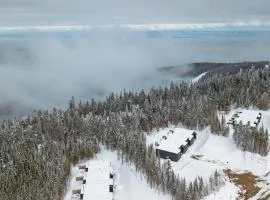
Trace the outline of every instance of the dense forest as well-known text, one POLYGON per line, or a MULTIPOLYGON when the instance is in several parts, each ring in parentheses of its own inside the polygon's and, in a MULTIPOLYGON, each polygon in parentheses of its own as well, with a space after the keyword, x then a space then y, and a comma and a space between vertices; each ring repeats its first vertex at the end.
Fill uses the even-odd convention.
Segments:
MULTIPOLYGON (((50 111, 35 111, 29 116, 19 120, 7 120, 1 123, 0 130, 0 199, 34 199, 41 199, 48 200, 61 198, 65 191, 66 183, 70 173, 71 163, 75 164, 82 159, 90 158, 100 151, 101 144, 112 150, 116 150, 123 161, 134 163, 137 171, 145 175, 149 184, 153 187, 169 194, 176 200, 189 199, 200 199, 223 184, 222 176, 217 172, 206 182, 199 177, 192 183, 188 183, 176 175, 172 169, 169 162, 161 163, 155 155, 153 146, 146 146, 146 133, 157 127, 166 127, 170 124, 180 124, 187 128, 201 130, 210 125, 213 134, 226 136, 229 132, 223 120, 219 121, 217 111, 229 111, 231 106, 240 107, 254 106, 263 109, 269 109, 270 79, 270 71, 267 67, 258 69, 254 68, 243 70, 236 74, 214 74, 195 83, 188 83, 184 82, 180 84, 171 83, 169 87, 153 88, 149 91, 112 93, 103 101, 97 101, 93 99, 88 102, 75 103, 75 98, 70 99, 68 110, 54 109, 50 111)), ((237 137, 236 142, 241 146, 246 143, 242 141, 246 137, 237 137)), ((262 154, 256 146, 247 150, 262 154)), ((261 137, 254 136, 253 146, 256 142, 261 137)), ((263 153, 267 154, 269 148, 266 146, 267 151, 263 153)))
POLYGON ((249 122, 247 125, 243 125, 241 120, 240 123, 236 126, 235 127, 233 135, 233 138, 237 146, 241 148, 243 151, 247 151, 257 153, 263 156, 267 156, 269 149, 269 137, 268 130, 263 127, 262 127, 255 129, 251 128, 251 126, 249 122))

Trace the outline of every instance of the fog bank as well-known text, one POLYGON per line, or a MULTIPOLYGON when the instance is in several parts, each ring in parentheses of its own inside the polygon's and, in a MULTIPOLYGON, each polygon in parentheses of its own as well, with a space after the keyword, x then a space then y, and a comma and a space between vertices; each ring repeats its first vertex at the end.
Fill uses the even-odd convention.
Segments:
POLYGON ((6 35, 2 34, 0 38, 0 89, 1 95, 0 104, 13 103, 25 108, 40 108, 65 107, 72 96, 84 100, 94 98, 102 99, 111 92, 123 91, 124 89, 136 91, 142 89, 148 89, 153 86, 157 87, 172 80, 180 80, 185 77, 166 76, 157 72, 157 68, 164 66, 181 65, 183 72, 187 70, 185 63, 206 61, 227 62, 232 62, 248 60, 269 60, 270 41, 261 36, 254 35, 251 41, 247 32, 248 37, 244 35, 233 35, 229 31, 228 35, 223 36, 218 32, 201 32, 194 34, 194 32, 149 32, 114 30, 104 31, 95 31, 39 32, 19 33, 6 35))

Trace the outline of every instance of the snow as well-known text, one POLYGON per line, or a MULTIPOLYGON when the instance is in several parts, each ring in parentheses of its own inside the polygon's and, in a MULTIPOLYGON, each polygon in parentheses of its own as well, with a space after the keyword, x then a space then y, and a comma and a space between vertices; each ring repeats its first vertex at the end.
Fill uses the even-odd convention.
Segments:
MULTIPOLYGON (((90 166, 91 163, 96 161, 100 162, 111 163, 114 169, 115 177, 114 200, 147 200, 151 199, 160 200, 171 200, 170 196, 150 188, 146 181, 145 177, 140 174, 136 172, 134 165, 123 162, 117 158, 117 153, 103 148, 101 152, 93 159, 82 162, 77 165, 72 167, 72 173, 71 171, 70 181, 68 185, 64 200, 71 200, 72 195, 71 194, 73 189, 77 188, 79 184, 75 181, 75 177, 81 175, 81 171, 78 169, 78 165, 84 164, 88 162, 90 166)), ((92 193, 90 199, 99 199, 99 197, 95 197, 92 193)), ((94 171, 88 168, 88 172, 93 175, 94 171)), ((97 194, 102 191, 96 191, 97 194)), ((105 194, 108 191, 104 191, 105 194)))
MULTIPOLYGON (((228 113, 225 115, 225 119, 227 123, 230 120, 234 113, 238 112, 242 112, 243 113, 239 113, 239 118, 236 118, 236 119, 238 123, 241 119, 244 125, 245 124, 249 121, 250 121, 251 125, 255 122, 253 121, 257 121, 256 117, 261 113, 261 122, 259 123, 259 127, 263 126, 263 127, 268 129, 269 131, 270 129, 270 111, 265 111, 254 109, 248 109, 236 108, 238 109, 233 109, 228 113)), ((221 112, 220 115, 222 114, 221 112)), ((232 128, 231 131, 232 133, 232 128)))
MULTIPOLYGON (((234 142, 232 136, 232 128, 230 128, 230 133, 228 137, 213 135, 208 127, 202 131, 196 131, 197 137, 194 143, 180 159, 178 162, 171 162, 172 168, 179 177, 184 178, 188 181, 193 181, 196 177, 201 176, 206 182, 216 169, 222 173, 224 169, 230 169, 237 173, 249 171, 258 176, 261 181, 257 184, 261 189, 257 195, 250 199, 255 200, 269 194, 270 188, 270 154, 264 157, 254 153, 248 152, 244 152, 237 147, 234 142)), ((103 160, 112 163, 116 174, 115 183, 115 191, 114 196, 115 200, 135 200, 139 199, 144 200, 152 199, 159 200, 171 200, 170 196, 159 192, 152 188, 148 185, 144 176, 136 172, 133 164, 128 164, 117 159, 117 153, 104 149, 99 153, 95 159, 88 161, 91 162, 103 160)), ((225 119, 227 123, 234 113, 241 112, 238 117, 244 121, 242 122, 253 121, 260 111, 262 114, 261 125, 270 130, 270 112, 251 109, 239 109, 232 109, 229 113, 225 114, 225 119)), ((175 134, 170 134, 168 138, 174 135, 177 139, 189 137, 193 130, 189 130, 182 127, 174 126, 154 131, 147 134, 147 144, 154 144, 158 141, 172 129, 175 134), (181 134, 182 137, 176 137, 181 134)), ((223 175, 226 181, 224 186, 217 191, 204 198, 204 200, 224 200, 237 199, 241 189, 228 180, 224 173, 223 175)), ((73 181, 79 172, 74 165, 72 169, 71 180, 66 195, 65 200, 70 200, 71 191, 77 184, 73 181)), ((161 160, 162 163, 168 160, 161 160)))
POLYGON ((207 74, 207 72, 205 72, 201 74, 194 78, 193 78, 191 82, 194 83, 198 82, 201 78, 207 74))
POLYGON ((172 133, 169 131, 161 131, 162 135, 161 140, 156 140, 159 141, 159 146, 156 148, 158 149, 170 152, 177 153, 177 155, 180 151, 179 147, 182 145, 186 145, 187 141, 186 143, 187 138, 192 138, 192 135, 193 131, 179 128, 173 133, 172 133), (164 136, 168 139, 163 139, 162 137, 164 136))
MULTIPOLYGON (((197 139, 195 140, 193 145, 188 149, 186 153, 183 154, 178 162, 171 162, 171 165, 175 173, 179 175, 179 177, 184 178, 188 181, 193 181, 196 177, 200 176, 204 178, 206 180, 213 174, 216 169, 220 169, 219 165, 214 165, 211 163, 207 161, 197 160, 190 157, 193 155, 201 155, 200 148, 202 148, 208 140, 208 138, 212 136, 211 135, 209 130, 205 130, 207 131, 200 132, 196 131, 197 135, 197 139)), ((147 136, 147 142, 148 144, 152 144, 168 132, 168 131, 173 130, 176 136, 178 134, 183 134, 183 138, 185 139, 188 137, 190 137, 193 132, 193 130, 189 130, 181 127, 169 127, 171 128, 167 128, 156 131, 147 136)))
POLYGON ((256 110, 246 110, 236 109, 238 110, 234 110, 229 113, 226 118, 228 122, 228 116, 230 120, 236 112, 237 114, 238 112, 239 117, 235 117, 235 120, 236 124, 239 124, 240 121, 242 121, 243 125, 246 125, 249 121, 251 126, 255 127, 254 122, 255 122, 259 121, 257 120, 257 116, 259 116, 260 111, 256 110))
MULTIPOLYGON (((217 170, 221 172, 225 169, 230 169, 238 173, 249 171, 260 178, 263 181, 257 184, 263 189, 255 196, 258 197, 262 197, 270 192, 270 173, 266 178, 266 174, 270 171, 270 154, 264 157, 258 154, 248 152, 244 152, 235 145, 232 137, 234 129, 230 128, 230 133, 228 137, 225 137, 212 134, 208 127, 204 131, 196 131, 197 135, 197 138, 185 154, 184 153, 178 162, 171 162, 172 168, 179 177, 184 178, 188 181, 193 181, 196 177, 201 176, 203 179, 208 181, 208 178, 217 170)), ((270 131, 270 111, 263 111, 252 109, 243 109, 239 108, 237 109, 233 109, 224 116, 227 123, 236 112, 241 112, 238 120, 242 120, 244 125, 248 121, 252 122, 255 121, 260 111, 262 114, 261 123, 258 125, 266 127, 270 131)), ((226 183, 220 190, 206 197, 205 200, 212 200, 217 199, 222 200, 235 199, 239 196, 238 192, 240 189, 232 183, 231 184, 226 177, 226 183)), ((158 131, 156 130, 147 135, 147 143, 152 144, 165 133, 172 129, 176 132, 185 132, 183 127, 179 127, 171 126, 171 127, 162 129, 158 131)), ((166 160, 161 159, 161 162, 165 162, 166 160)), ((185 131, 191 131, 190 129, 185 131)), ((253 199, 259 199, 254 197, 253 199)))
POLYGON ((81 193, 85 194, 84 195, 83 199, 89 199, 93 198, 101 200, 111 200, 113 196, 109 191, 109 185, 113 185, 113 181, 109 176, 111 172, 110 166, 110 162, 100 161, 88 161, 86 165, 88 168, 88 172, 84 172, 84 179, 86 180, 86 184, 83 184, 82 187, 81 193))
POLYGON ((211 194, 204 198, 204 200, 236 200, 238 196, 239 188, 237 187, 232 183, 228 181, 226 181, 225 185, 218 191, 211 194))

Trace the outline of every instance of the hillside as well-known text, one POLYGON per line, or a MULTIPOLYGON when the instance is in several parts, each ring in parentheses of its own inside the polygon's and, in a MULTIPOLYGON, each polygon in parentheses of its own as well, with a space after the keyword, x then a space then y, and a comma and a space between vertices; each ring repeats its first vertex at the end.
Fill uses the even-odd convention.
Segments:
MULTIPOLYGON (((222 186, 215 191, 204 198, 204 200, 213 200, 217 199, 221 200, 238 199, 260 199, 267 198, 270 194, 270 177, 269 175, 270 155, 265 157, 251 152, 244 152, 236 146, 233 140, 233 129, 231 126, 228 137, 213 135, 208 128, 201 131, 197 131, 197 138, 194 143, 180 159, 178 162, 171 162, 172 169, 179 177, 184 178, 187 182, 194 181, 197 177, 201 177, 207 182, 210 176, 217 170, 222 173, 222 178, 225 182, 222 186), (244 181, 240 182, 235 181, 235 177, 244 181), (249 192, 246 191, 248 188, 249 192)), ((136 172, 133 165, 127 165, 118 160, 116 153, 105 149, 93 160, 103 160, 110 161, 116 169, 116 177, 117 175, 115 198, 117 200, 123 200, 127 198, 132 199, 139 198, 143 200, 150 199, 170 199, 170 197, 157 190, 152 189, 145 184, 145 177, 140 173, 136 172)), ((172 131, 180 137, 184 139, 188 137, 190 130, 177 126, 170 125, 170 127, 156 130, 146 134, 148 146, 153 144, 169 132, 172 131)), ((235 112, 241 112, 242 119, 247 121, 253 119, 260 111, 263 115, 261 124, 268 129, 270 128, 270 115, 269 111, 238 109, 233 109, 225 115, 227 123, 235 112)), ((71 177, 77 174, 75 166, 71 177)), ((72 177, 71 183, 70 187, 74 187, 74 181, 72 177)), ((69 192, 64 200, 70 200, 69 192)), ((168 160, 161 160, 162 164, 168 160)))
POLYGON ((246 199, 253 198, 258 199, 269 197, 269 142, 268 138, 270 86, 270 71, 268 67, 258 68, 253 67, 235 74, 222 74, 199 77, 193 82, 171 83, 169 87, 152 88, 148 91, 111 93, 105 100, 100 101, 94 100, 76 103, 75 98, 70 99, 68 109, 38 110, 20 120, 11 120, 3 121, 0 127, 0 153, 1 157, 0 174, 0 199, 62 199, 69 184, 69 179, 74 171, 72 167, 87 160, 96 159, 106 159, 115 164, 120 179, 116 186, 119 199, 123 199, 130 194, 143 198, 143 194, 138 192, 133 193, 133 185, 146 193, 148 198, 168 197, 177 200, 191 200, 223 198, 232 199, 236 197, 246 199), (165 162, 156 155, 155 146, 155 141, 170 129, 174 130, 175 134, 186 133, 195 130, 198 137, 182 156, 178 162, 165 162), (243 121, 236 126, 229 124, 235 112, 239 112, 237 117, 243 121), (260 124, 254 128, 253 123, 261 111, 260 124), (249 117, 251 124, 245 123, 249 117), (121 164, 114 158, 119 157, 121 164), (224 195, 227 190, 229 195, 224 195), (30 196, 28 190, 32 191, 30 196))

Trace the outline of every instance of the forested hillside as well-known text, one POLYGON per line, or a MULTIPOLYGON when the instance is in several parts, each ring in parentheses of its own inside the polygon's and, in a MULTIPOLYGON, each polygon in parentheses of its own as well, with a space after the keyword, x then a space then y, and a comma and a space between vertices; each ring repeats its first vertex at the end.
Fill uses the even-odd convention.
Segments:
MULTIPOLYGON (((192 183, 188 183, 176 176, 168 163, 161 164, 155 154, 152 146, 147 146, 143 131, 148 132, 157 127, 166 127, 170 124, 182 124, 184 127, 201 130, 210 125, 213 134, 226 135, 226 125, 218 120, 217 111, 222 110, 228 111, 230 106, 241 107, 255 106, 264 109, 269 109, 270 79, 270 70, 266 68, 257 69, 253 68, 248 70, 242 70, 238 73, 221 75, 215 74, 195 83, 183 83, 179 84, 171 83, 170 87, 161 88, 154 88, 149 91, 132 92, 124 91, 118 94, 111 93, 104 101, 92 100, 88 102, 80 102, 76 105, 74 97, 70 102, 68 110, 37 111, 21 120, 9 120, 2 123, 0 129, 0 199, 61 199, 65 188, 65 184, 70 172, 70 165, 84 158, 90 158, 99 151, 100 144, 104 144, 107 148, 117 150, 124 161, 134 163, 137 170, 145 174, 150 185, 170 194, 177 200, 186 199, 199 199, 212 191, 222 183, 217 171, 209 183, 205 183, 199 178, 192 183)), ((269 148, 265 147, 265 156, 269 148)))

